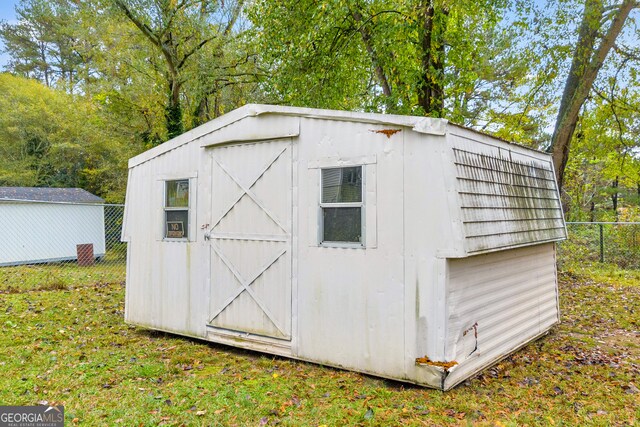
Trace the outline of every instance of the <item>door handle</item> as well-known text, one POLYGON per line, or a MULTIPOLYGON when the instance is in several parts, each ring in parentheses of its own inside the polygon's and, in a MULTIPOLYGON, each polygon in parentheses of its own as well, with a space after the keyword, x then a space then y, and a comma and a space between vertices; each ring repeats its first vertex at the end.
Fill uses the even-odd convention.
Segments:
POLYGON ((208 231, 204 233, 204 238, 205 240, 209 240, 211 239, 211 235, 210 231, 208 231))

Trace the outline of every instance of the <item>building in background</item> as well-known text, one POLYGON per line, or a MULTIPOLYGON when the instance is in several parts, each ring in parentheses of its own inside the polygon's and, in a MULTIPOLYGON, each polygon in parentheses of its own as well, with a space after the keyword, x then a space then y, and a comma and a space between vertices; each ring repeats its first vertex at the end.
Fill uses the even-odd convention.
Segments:
POLYGON ((78 245, 92 245, 93 256, 97 258, 105 256, 104 200, 80 188, 0 187, 0 266, 57 262, 78 259, 78 245))

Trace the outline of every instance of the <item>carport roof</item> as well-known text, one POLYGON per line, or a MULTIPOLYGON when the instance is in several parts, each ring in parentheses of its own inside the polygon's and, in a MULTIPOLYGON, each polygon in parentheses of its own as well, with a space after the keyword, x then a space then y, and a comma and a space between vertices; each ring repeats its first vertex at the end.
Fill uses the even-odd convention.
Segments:
POLYGON ((55 188, 33 187, 0 187, 0 201, 29 201, 52 202, 83 203, 104 203, 103 199, 85 190, 78 188, 55 188))

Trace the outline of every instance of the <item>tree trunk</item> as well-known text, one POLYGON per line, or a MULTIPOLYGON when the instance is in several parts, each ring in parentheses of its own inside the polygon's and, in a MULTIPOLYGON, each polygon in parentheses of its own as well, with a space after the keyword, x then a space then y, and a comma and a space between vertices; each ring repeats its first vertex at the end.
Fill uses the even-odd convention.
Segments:
POLYGON ((219 94, 217 91, 214 97, 214 116, 212 117, 216 118, 222 115, 223 114, 221 102, 219 94))
POLYGON ((418 104, 423 108, 425 115, 435 117, 442 117, 444 106, 444 95, 443 80, 445 56, 444 33, 446 29, 446 10, 436 10, 433 0, 429 0, 421 6, 423 21, 421 38, 422 56, 421 62, 422 68, 422 72, 421 79, 418 86, 418 104))
POLYGON ((205 123, 210 119, 209 110, 209 105, 208 96, 205 94, 201 99, 196 109, 194 116, 194 120, 193 127, 195 127, 205 123))
POLYGON ((618 212, 618 198, 619 194, 618 190, 619 186, 619 178, 617 175, 616 177, 612 183, 612 189, 613 191, 611 195, 612 205, 612 209, 615 214, 617 220, 618 212))
POLYGON ((180 135, 184 132, 184 128, 182 120, 182 108, 180 100, 180 91, 181 83, 175 78, 168 78, 169 96, 169 100, 165 114, 168 137, 170 139, 180 135))
POLYGON ((358 27, 358 31, 360 34, 365 47, 373 65, 376 78, 381 88, 384 95, 388 101, 386 104, 388 109, 393 110, 393 104, 391 101, 392 91, 391 86, 388 80, 375 49, 370 31, 363 21, 363 17, 360 11, 357 10, 352 12, 352 16, 358 27))
POLYGON ((44 70, 44 74, 45 86, 50 87, 49 67, 46 56, 46 47, 43 43, 39 43, 39 46, 40 52, 39 52, 42 63, 44 70))
POLYGON ((560 189, 563 187, 564 173, 569 156, 570 144, 578 119, 581 108, 587 98, 599 71, 622 29, 630 12, 636 5, 635 0, 625 0, 617 7, 610 25, 606 32, 601 29, 604 11, 602 0, 586 0, 577 43, 575 48, 571 66, 565 85, 550 146, 548 151, 551 152, 557 181, 560 189), (598 35, 601 30, 604 34, 598 45, 598 35))

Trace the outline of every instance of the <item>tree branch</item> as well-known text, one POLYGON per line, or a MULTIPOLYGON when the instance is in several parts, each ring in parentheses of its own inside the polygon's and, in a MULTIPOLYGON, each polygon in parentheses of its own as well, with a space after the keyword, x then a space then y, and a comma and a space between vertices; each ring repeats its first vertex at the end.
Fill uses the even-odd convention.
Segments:
POLYGON ((230 34, 241 12, 244 5, 244 0, 238 0, 233 10, 231 17, 227 23, 227 24, 224 31, 223 30, 223 34, 225 37, 230 34))
POLYGON ((162 44, 158 37, 149 26, 144 23, 136 17, 122 0, 113 0, 116 5, 127 17, 135 26, 139 28, 144 35, 155 45, 161 48, 162 44))
POLYGON ((202 48, 202 47, 215 38, 215 36, 211 37, 203 40, 195 46, 187 53, 186 53, 176 67, 178 70, 182 68, 189 57, 190 57, 202 48))
POLYGON ((160 49, 166 61, 170 71, 171 75, 175 77, 178 73, 178 69, 175 64, 175 59, 167 46, 167 43, 163 42, 153 31, 150 27, 137 18, 125 4, 122 0, 113 0, 115 3, 133 24, 140 29, 141 32, 156 46, 160 49))
POLYGON ((365 26, 366 22, 363 22, 363 17, 360 10, 350 12, 353 18, 359 25, 358 32, 360 32, 363 42, 373 64, 375 73, 383 91, 383 94, 387 97, 391 97, 392 93, 391 87, 384 71, 381 65, 377 54, 374 48, 371 35, 367 28, 365 26))

